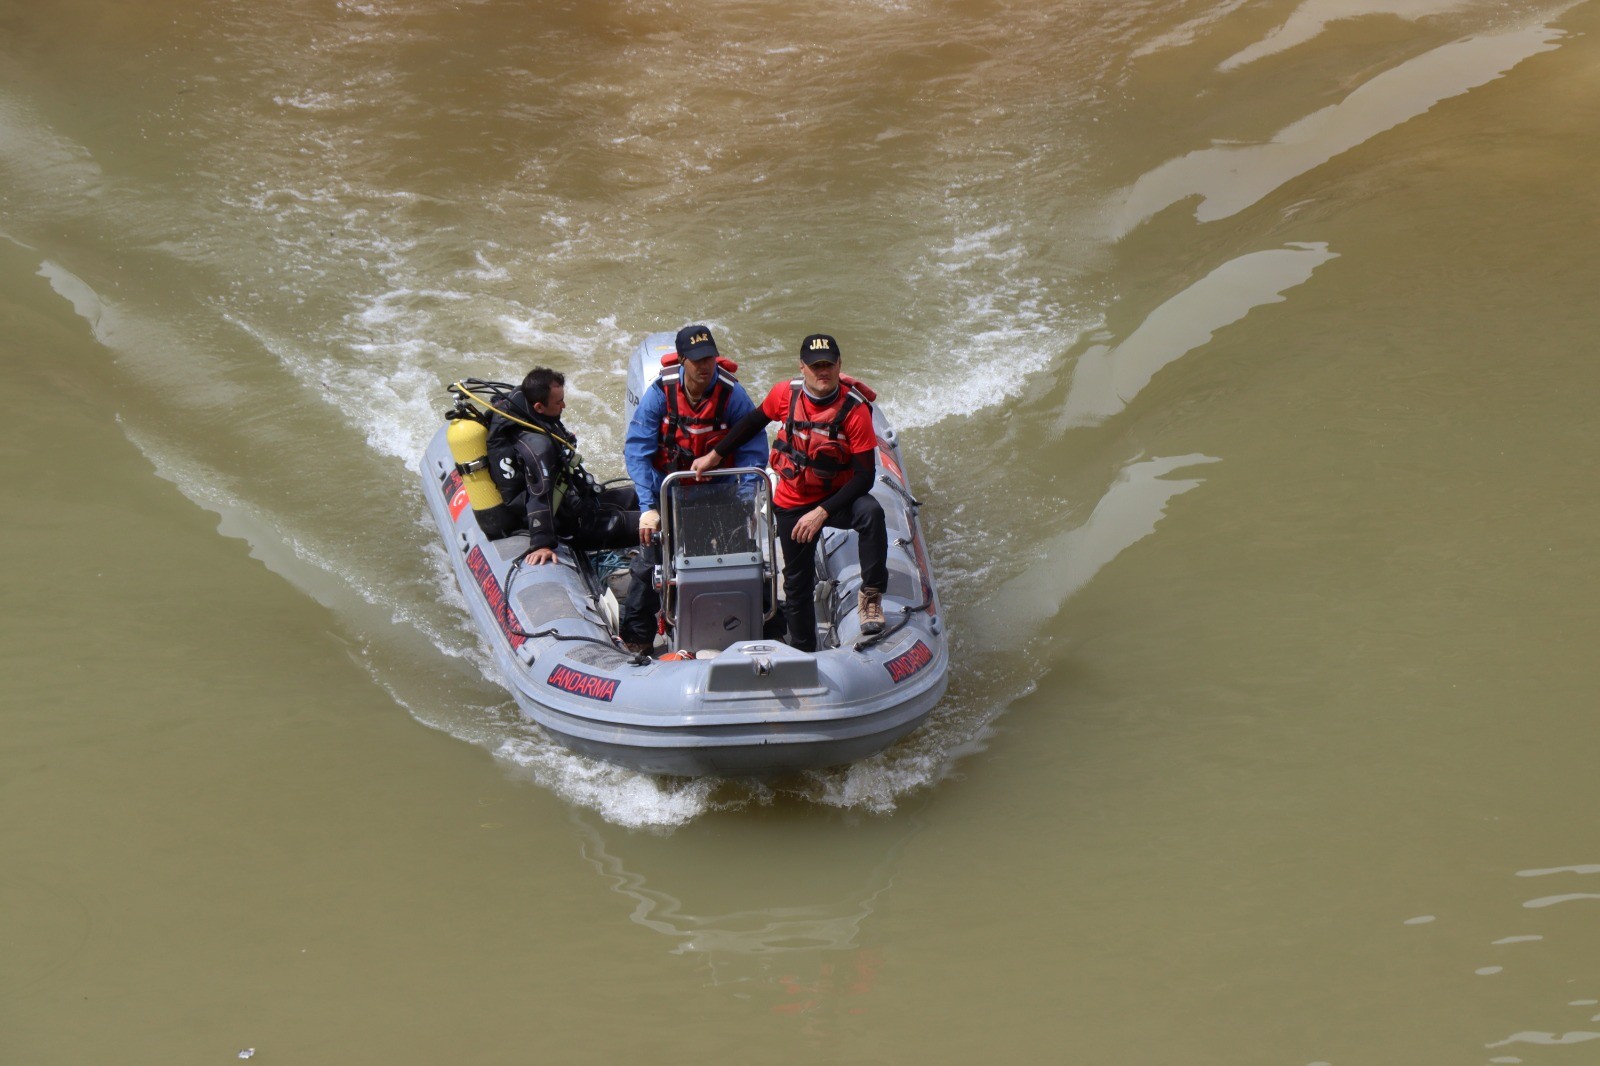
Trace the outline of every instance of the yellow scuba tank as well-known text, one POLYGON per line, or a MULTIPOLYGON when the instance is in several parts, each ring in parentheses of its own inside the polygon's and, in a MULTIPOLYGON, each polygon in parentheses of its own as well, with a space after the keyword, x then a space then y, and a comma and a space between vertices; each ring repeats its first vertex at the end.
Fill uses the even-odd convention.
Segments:
POLYGON ((474 516, 483 532, 492 539, 504 538, 522 527, 519 516, 507 505, 489 470, 487 418, 465 403, 446 413, 448 423, 446 433, 447 444, 466 493, 474 516))
POLYGON ((488 511, 503 504, 503 499, 489 472, 487 452, 488 427, 475 418, 459 417, 450 419, 446 435, 449 448, 468 495, 469 502, 475 512, 488 511))

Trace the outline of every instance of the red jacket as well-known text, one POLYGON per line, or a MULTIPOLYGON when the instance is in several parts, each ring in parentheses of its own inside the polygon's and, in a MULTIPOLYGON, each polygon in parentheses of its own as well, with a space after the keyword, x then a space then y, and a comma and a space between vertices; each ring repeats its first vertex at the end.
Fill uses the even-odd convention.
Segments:
POLYGON ((828 404, 818 404, 804 392, 803 378, 775 385, 761 404, 762 413, 780 425, 772 445, 771 466, 778 479, 773 503, 781 509, 820 503, 842 486, 851 476, 853 455, 872 452, 877 445, 870 408, 871 390, 861 383, 841 377, 841 387, 828 404))

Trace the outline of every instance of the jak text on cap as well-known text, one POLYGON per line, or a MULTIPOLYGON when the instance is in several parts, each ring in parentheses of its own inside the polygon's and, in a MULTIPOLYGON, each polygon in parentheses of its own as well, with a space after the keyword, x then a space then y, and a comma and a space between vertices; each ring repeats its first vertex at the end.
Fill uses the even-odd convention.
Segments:
POLYGON ((837 363, 841 357, 838 343, 832 336, 824 334, 811 334, 802 341, 800 355, 803 363, 810 365, 821 362, 837 363))
POLYGON ((716 343, 709 328, 705 325, 695 324, 683 328, 676 334, 676 349, 681 359, 695 360, 719 355, 716 343))

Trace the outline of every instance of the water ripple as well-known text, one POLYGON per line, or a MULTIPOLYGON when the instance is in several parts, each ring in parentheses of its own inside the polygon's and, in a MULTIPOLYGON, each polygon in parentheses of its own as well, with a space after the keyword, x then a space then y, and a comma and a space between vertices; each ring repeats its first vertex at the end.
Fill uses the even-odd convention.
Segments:
POLYGON ((1600 1038, 1600 1032, 1580 1031, 1567 1032, 1559 1035, 1551 1032, 1537 1031, 1523 1031, 1511 1035, 1500 1041, 1484 1045, 1488 1048, 1497 1048, 1519 1043, 1542 1045, 1559 1045, 1574 1044, 1600 1038))
POLYGON ((1216 331, 1243 318, 1256 307, 1285 301, 1284 292, 1307 282, 1318 267, 1337 256, 1325 243, 1295 243, 1282 248, 1249 253, 1228 261, 1156 308, 1119 345, 1096 345, 1084 353, 1077 362, 1066 401, 1054 428, 1058 431, 1097 424, 1125 409, 1160 370, 1210 341, 1216 331))
POLYGON ((1209 147, 1166 162, 1141 176, 1127 192, 1114 236, 1121 237, 1158 212, 1194 195, 1202 198, 1195 217, 1201 223, 1229 217, 1260 201, 1282 185, 1381 134, 1423 114, 1441 102, 1499 78, 1527 58, 1556 47, 1564 32, 1542 24, 1503 33, 1474 36, 1437 48, 1373 78, 1339 103, 1317 111, 1284 128, 1264 144, 1209 147))
POLYGON ((1582 899, 1600 899, 1600 893, 1570 893, 1538 898, 1524 902, 1523 907, 1533 909, 1546 907, 1561 903, 1582 899))

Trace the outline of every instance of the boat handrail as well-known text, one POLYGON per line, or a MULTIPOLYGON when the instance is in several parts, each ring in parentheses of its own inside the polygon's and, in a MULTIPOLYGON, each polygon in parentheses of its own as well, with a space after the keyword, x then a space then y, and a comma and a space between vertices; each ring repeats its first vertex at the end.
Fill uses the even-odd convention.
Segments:
POLYGON ((770 511, 772 489, 771 476, 765 469, 754 467, 732 467, 716 469, 699 474, 689 471, 673 471, 663 479, 659 494, 663 510, 661 527, 662 607, 668 625, 677 625, 675 598, 670 594, 675 578, 676 561, 672 533, 675 521, 666 506, 673 484, 701 483, 716 478, 735 478, 752 475, 758 479, 761 489, 753 508, 765 531, 766 541, 763 565, 768 591, 762 620, 771 621, 778 609, 778 575, 776 534, 770 511), (762 503, 767 505, 766 514, 762 513, 762 503))

